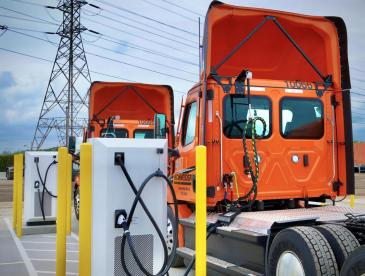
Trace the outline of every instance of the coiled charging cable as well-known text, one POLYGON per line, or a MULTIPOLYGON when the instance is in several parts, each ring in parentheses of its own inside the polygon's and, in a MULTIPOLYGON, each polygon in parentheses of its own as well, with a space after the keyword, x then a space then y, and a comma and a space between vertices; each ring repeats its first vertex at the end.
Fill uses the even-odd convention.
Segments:
POLYGON ((57 198, 57 196, 53 194, 48 190, 46 186, 48 173, 51 167, 59 162, 55 161, 57 160, 53 160, 48 166, 45 173, 44 179, 42 178, 39 167, 39 160, 38 157, 35 161, 38 175, 40 183, 42 184, 42 192, 41 194, 39 185, 40 186, 38 181, 35 182, 35 187, 37 188, 38 192, 38 197, 40 205, 43 221, 45 221, 44 199, 45 190, 51 197, 56 198, 57 198))
POLYGON ((141 195, 144 189, 152 178, 156 177, 164 179, 170 189, 173 199, 175 219, 175 225, 179 225, 178 216, 178 209, 176 195, 171 182, 165 174, 159 169, 147 177, 140 186, 138 191, 120 157, 117 160, 129 184, 135 195, 135 197, 129 214, 121 224, 124 231, 122 238, 121 249, 121 261, 123 269, 128 276, 134 276, 128 269, 123 254, 126 243, 128 243, 130 250, 137 265, 144 274, 148 276, 160 276, 168 274, 168 270, 170 269, 176 253, 178 237, 177 231, 173 231, 173 247, 170 255, 168 255, 167 244, 166 246, 165 238, 142 198, 141 195), (139 203, 148 217, 157 233, 162 244, 164 253, 164 259, 162 267, 157 274, 153 274, 144 267, 137 254, 131 236, 129 228, 138 203, 139 203))

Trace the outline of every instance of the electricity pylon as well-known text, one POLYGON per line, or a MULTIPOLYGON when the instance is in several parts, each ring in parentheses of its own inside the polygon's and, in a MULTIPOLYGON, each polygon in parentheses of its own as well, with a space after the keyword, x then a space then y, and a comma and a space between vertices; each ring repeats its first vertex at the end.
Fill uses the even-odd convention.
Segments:
POLYGON ((31 146, 32 150, 40 149, 49 135, 55 130, 58 140, 60 146, 67 146, 70 136, 81 136, 82 130, 88 121, 85 116, 87 113, 89 92, 88 88, 91 82, 91 79, 86 57, 82 40, 81 33, 87 29, 81 25, 80 20, 81 8, 88 2, 77 0, 60 0, 56 7, 47 7, 62 11, 63 15, 63 20, 56 33, 60 36, 60 41, 42 106, 34 136, 31 146))

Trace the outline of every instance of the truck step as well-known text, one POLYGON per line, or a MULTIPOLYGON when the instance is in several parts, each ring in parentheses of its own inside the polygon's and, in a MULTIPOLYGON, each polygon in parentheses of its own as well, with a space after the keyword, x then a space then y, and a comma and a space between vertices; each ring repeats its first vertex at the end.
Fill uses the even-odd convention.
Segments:
MULTIPOLYGON (((214 257, 207 255, 207 267, 210 268, 219 273, 219 275, 229 275, 233 276, 244 275, 251 276, 256 275, 258 276, 263 274, 247 269, 214 257)), ((195 251, 189 248, 183 247, 181 247, 177 249, 177 254, 181 256, 185 259, 191 260, 195 254, 195 251)))

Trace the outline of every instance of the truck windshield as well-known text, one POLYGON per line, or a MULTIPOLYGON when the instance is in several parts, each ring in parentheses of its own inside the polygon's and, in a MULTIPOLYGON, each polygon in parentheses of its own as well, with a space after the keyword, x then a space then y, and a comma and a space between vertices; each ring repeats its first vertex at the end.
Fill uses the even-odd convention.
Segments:
POLYGON ((128 138, 128 130, 126 129, 111 128, 107 129, 105 128, 100 131, 100 137, 105 138, 128 138))
MULTIPOLYGON (((248 111, 247 98, 242 95, 227 95, 224 99, 224 116, 223 129, 224 135, 228 138, 238 139, 242 138, 244 127, 244 125, 249 117, 248 111)), ((255 117, 260 117, 264 119, 266 123, 266 130, 264 134, 264 138, 270 137, 271 131, 271 104, 270 100, 266 97, 262 96, 251 96, 252 116, 255 117)), ((256 133, 261 136, 263 131, 263 126, 261 122, 257 121, 256 126, 256 133)), ((251 137, 251 133, 246 133, 246 137, 249 138, 251 137)))
POLYGON ((149 139, 153 138, 154 131, 151 129, 136 129, 134 132, 134 138, 139 139, 149 139))

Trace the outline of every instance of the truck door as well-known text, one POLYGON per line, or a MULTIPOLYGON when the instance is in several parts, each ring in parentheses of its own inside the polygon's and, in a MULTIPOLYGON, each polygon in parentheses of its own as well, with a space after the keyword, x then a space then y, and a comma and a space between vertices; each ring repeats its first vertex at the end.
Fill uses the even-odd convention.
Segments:
POLYGON ((279 164, 285 173, 285 182, 290 185, 287 185, 295 195, 301 189, 303 197, 317 197, 321 195, 329 195, 333 194, 332 185, 334 178, 334 165, 333 138, 332 126, 331 122, 332 118, 330 102, 330 93, 325 93, 322 97, 318 97, 314 91, 302 91, 304 93, 298 96, 287 94, 282 97, 279 102, 279 125, 282 160, 279 164))
MULTIPOLYGON (((265 120, 267 127, 262 139, 256 141, 260 169, 257 200, 270 200, 311 197, 317 197, 321 195, 332 195, 333 166, 332 135, 330 93, 326 93, 319 98, 314 90, 302 90, 300 95, 299 90, 292 93, 290 89, 266 87, 261 95, 253 91, 252 100, 252 115, 261 117, 265 120)), ((250 176, 245 172, 242 134, 244 123, 248 117, 248 107, 243 95, 229 94, 224 96, 222 104, 223 114, 223 132, 225 173, 236 172, 237 176, 239 189, 238 193, 241 197, 248 191, 252 184, 250 176)), ((253 155, 251 139, 248 139, 249 157, 253 161, 253 155)), ((258 124, 257 133, 262 134, 262 125, 258 124)), ((237 190, 233 188, 233 199, 236 199, 237 190)))
POLYGON ((189 97, 185 105, 180 132, 180 140, 177 148, 180 156, 176 159, 175 166, 175 170, 173 182, 175 191, 179 200, 194 202, 195 200, 195 192, 193 186, 195 182, 195 148, 197 145, 197 116, 199 108, 197 98, 189 97))
MULTIPOLYGON (((245 195, 252 185, 252 181, 249 174, 245 173, 243 142, 242 137, 245 124, 249 116, 249 112, 247 102, 247 97, 237 94, 228 94, 223 97, 222 105, 223 123, 223 152, 224 174, 230 174, 235 171, 238 184, 238 191, 235 186, 231 187, 231 193, 228 193, 228 200, 235 200, 239 197, 245 195)), ((260 168, 259 195, 262 196, 262 183, 267 181, 266 172, 270 163, 270 151, 272 147, 272 140, 274 135, 272 126, 273 108, 273 102, 269 97, 261 95, 252 95, 251 99, 252 111, 252 115, 256 117, 260 117, 264 119, 266 123, 266 130, 263 134, 263 125, 259 121, 256 128, 257 134, 263 135, 263 139, 257 140, 257 150, 260 162, 260 168)), ((250 137, 251 133, 246 133, 250 159, 252 160, 253 156, 252 145, 250 137)))

